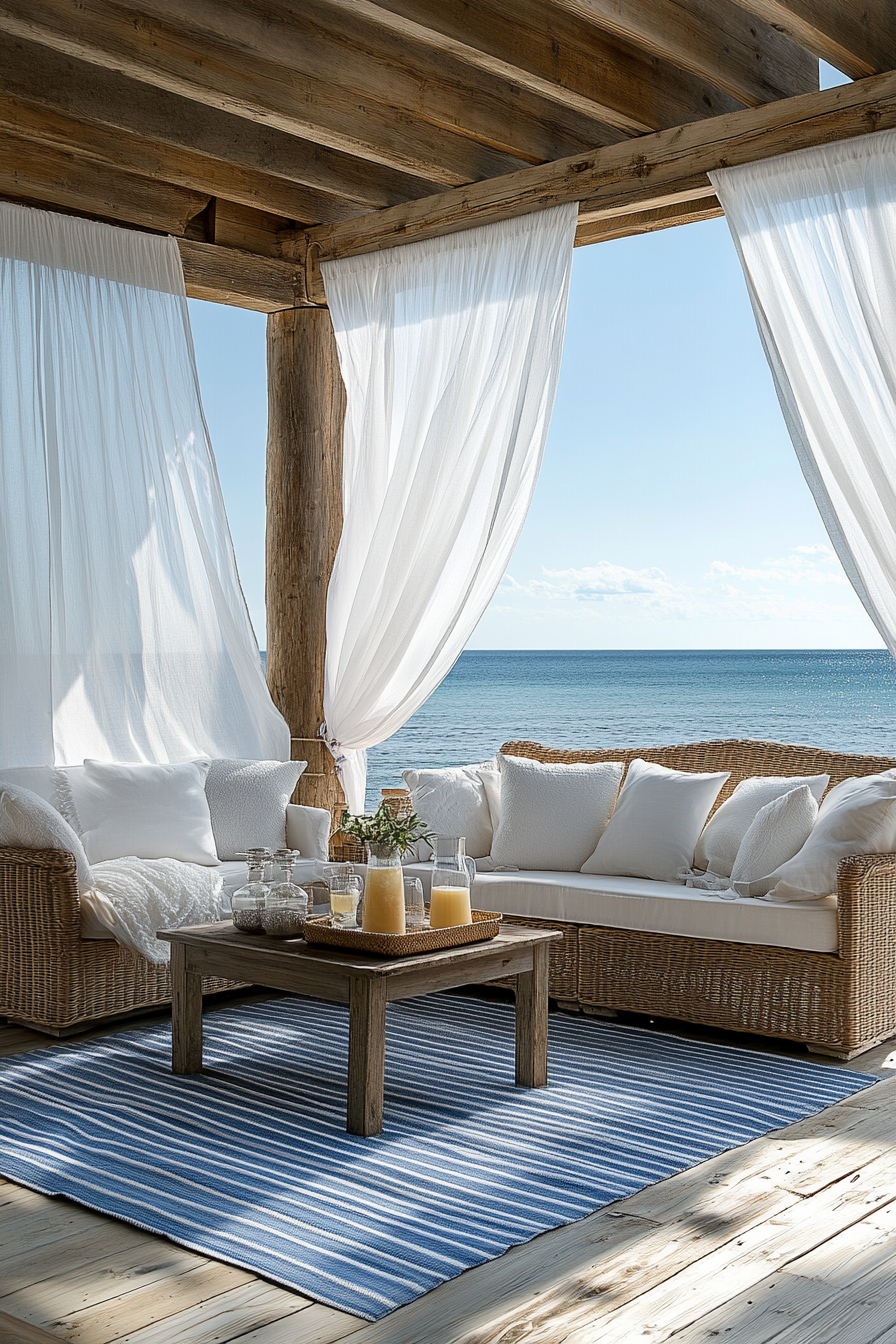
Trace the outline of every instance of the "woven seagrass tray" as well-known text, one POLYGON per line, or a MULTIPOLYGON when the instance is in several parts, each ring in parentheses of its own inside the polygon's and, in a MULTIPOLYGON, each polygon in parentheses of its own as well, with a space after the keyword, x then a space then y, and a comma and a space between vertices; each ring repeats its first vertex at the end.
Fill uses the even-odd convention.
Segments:
POLYGON ((490 940, 497 936, 502 918, 501 913, 473 910, 473 924, 401 934, 384 934, 368 932, 358 929, 339 928, 329 925, 327 915, 303 921, 303 935, 307 943, 339 947, 391 957, 408 956, 490 940))

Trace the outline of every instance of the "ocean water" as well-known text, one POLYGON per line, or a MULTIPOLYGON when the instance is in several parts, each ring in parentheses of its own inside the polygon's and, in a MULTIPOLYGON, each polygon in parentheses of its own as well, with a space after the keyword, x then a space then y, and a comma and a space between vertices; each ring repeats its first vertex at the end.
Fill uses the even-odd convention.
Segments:
POLYGON ((428 701, 395 736, 368 752, 368 807, 377 806, 381 787, 401 787, 403 768, 456 765, 487 759, 507 740, 527 739, 558 747, 652 746, 722 738, 752 738, 805 744, 840 750, 896 756, 896 663, 886 651, 466 651, 428 701))

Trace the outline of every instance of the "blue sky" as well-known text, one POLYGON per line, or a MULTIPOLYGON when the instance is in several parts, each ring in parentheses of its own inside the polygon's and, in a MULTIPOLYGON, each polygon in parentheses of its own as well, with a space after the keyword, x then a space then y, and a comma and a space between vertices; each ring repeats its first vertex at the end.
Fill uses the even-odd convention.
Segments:
MULTIPOLYGON (((740 268, 724 219, 576 249, 564 356, 552 425, 532 509, 507 573, 469 645, 474 648, 867 648, 884 646, 837 563, 791 447, 752 317, 740 268)), ((264 648, 265 317, 252 312, 190 301, 202 392, 244 587, 260 644, 264 648)))

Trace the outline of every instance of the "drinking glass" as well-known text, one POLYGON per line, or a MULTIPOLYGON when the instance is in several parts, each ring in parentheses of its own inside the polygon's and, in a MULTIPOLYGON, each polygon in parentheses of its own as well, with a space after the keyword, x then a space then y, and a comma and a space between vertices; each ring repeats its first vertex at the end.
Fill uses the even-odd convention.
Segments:
POLYGON ((404 891, 405 920, 406 932, 412 932, 418 931, 425 926, 425 912, 423 886, 419 878, 407 877, 403 881, 404 891))
POLYGON ((330 910, 333 924, 342 928, 357 928, 357 912, 362 890, 362 882, 360 876, 352 872, 333 874, 328 881, 330 892, 330 910))

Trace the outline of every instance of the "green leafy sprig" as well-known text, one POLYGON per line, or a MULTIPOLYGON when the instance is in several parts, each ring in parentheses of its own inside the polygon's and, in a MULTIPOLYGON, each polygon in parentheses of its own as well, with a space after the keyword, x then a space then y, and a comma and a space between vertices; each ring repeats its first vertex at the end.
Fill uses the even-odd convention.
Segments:
POLYGON ((428 829, 425 822, 414 813, 404 817, 396 817, 384 802, 375 813, 354 815, 347 812, 343 815, 341 826, 343 832, 356 838, 367 845, 380 858, 385 851, 396 850, 402 853, 409 849, 419 840, 429 840, 432 834, 428 829))

